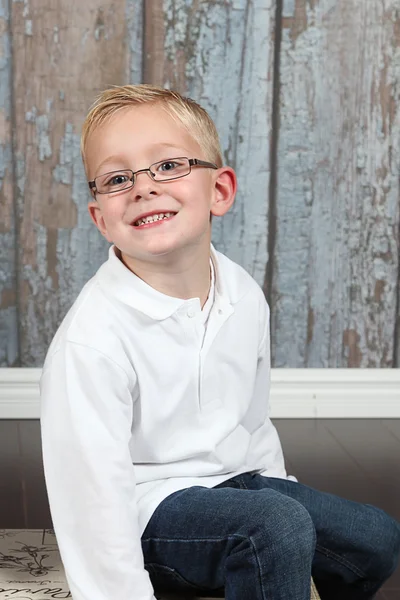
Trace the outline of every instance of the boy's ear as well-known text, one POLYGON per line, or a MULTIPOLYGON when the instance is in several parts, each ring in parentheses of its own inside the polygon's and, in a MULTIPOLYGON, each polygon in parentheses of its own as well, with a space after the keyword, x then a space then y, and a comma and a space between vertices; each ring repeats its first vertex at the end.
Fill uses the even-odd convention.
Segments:
POLYGON ((232 167, 221 167, 214 182, 214 197, 211 209, 211 214, 217 216, 223 216, 232 206, 235 198, 237 187, 237 180, 235 172, 232 167))
POLYGON ((112 240, 110 239, 101 209, 97 201, 94 200, 88 203, 88 211, 91 218, 94 223, 102 235, 106 238, 108 242, 112 243, 112 240))

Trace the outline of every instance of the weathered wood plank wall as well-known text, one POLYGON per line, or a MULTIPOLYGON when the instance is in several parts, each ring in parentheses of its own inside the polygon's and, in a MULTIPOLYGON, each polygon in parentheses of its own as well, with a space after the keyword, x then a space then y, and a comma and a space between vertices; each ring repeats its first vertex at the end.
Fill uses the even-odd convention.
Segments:
POLYGON ((295 0, 285 0, 282 18, 282 40, 280 64, 280 128, 279 133, 276 241, 274 256, 273 299, 274 310, 272 331, 274 362, 277 367, 289 364, 294 367, 388 367, 393 366, 399 255, 400 93, 400 2, 396 0, 295 0))
POLYGON ((129 43, 128 24, 136 33, 135 18, 141 9, 120 2, 91 0, 37 0, 33 3, 17 2, 12 3, 15 119, 15 156, 18 172, 18 189, 19 235, 21 242, 19 256, 19 318, 21 325, 20 347, 21 363, 25 366, 42 365, 45 352, 58 325, 83 285, 107 257, 107 243, 93 227, 87 215, 88 190, 80 156, 80 131, 85 113, 97 93, 111 84, 124 83, 136 71, 129 43))
POLYGON ((149 82, 174 88, 198 100, 209 110, 220 132, 225 161, 237 170, 240 188, 234 208, 222 219, 213 220, 213 243, 241 265, 263 286, 271 305, 273 365, 279 367, 398 366, 396 323, 399 287, 400 61, 400 0, 315 0, 126 0, 119 2, 111 0, 10 0, 11 20, 6 0, 0 0, 0 117, 0 366, 41 366, 47 347, 58 325, 85 282, 106 257, 108 245, 91 224, 86 207, 88 195, 79 153, 79 135, 84 116, 96 93, 111 84, 149 82), (11 127, 14 131, 14 152, 11 143, 11 127))
POLYGON ((13 167, 12 160, 11 97, 10 19, 8 1, 0 0, 0 367, 13 366, 17 364, 19 359, 18 338, 16 263, 16 236, 14 206, 13 167))
POLYGON ((274 42, 275 0, 218 2, 214 0, 188 2, 184 0, 158 0, 147 5, 146 55, 143 81, 173 88, 199 101, 208 111, 216 123, 224 153, 225 162, 235 168, 238 176, 239 191, 232 209, 221 219, 213 219, 213 241, 220 250, 244 266, 261 285, 264 279, 267 260, 268 200, 270 173, 270 151, 274 42))

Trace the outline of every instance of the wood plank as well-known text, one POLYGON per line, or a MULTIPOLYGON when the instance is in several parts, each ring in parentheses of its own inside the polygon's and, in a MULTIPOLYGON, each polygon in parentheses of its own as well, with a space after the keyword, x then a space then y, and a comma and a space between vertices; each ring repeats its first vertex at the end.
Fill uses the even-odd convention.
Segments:
POLYGON ((220 137, 225 163, 235 168, 239 178, 239 191, 234 205, 225 217, 213 220, 213 242, 218 249, 243 266, 263 286, 267 261, 268 203, 272 95, 275 0, 259 0, 255 3, 238 1, 218 2, 214 0, 187 2, 180 0, 158 0, 145 3, 145 20, 146 26, 144 62, 145 82, 156 84, 175 89, 199 102, 215 121, 220 137))
POLYGON ((399 236, 399 194, 398 157, 400 150, 400 88, 397 84, 397 60, 400 44, 397 0, 360 2, 356 0, 320 1, 284 0, 280 74, 280 122, 278 158, 277 224, 273 286, 273 317, 272 321, 273 357, 275 367, 393 367, 399 236))
POLYGON ((19 235, 22 240, 20 262, 21 354, 23 367, 41 366, 48 346, 59 324, 84 284, 106 258, 109 245, 94 227, 87 212, 88 189, 80 155, 80 132, 85 114, 99 92, 113 84, 124 84, 136 75, 131 53, 142 59, 132 38, 137 27, 134 23, 135 13, 140 23, 141 3, 105 1, 100 4, 95 0, 73 0, 69 2, 38 0, 33 10, 28 2, 12 2, 14 75, 13 90, 16 127, 15 134, 18 177, 18 210, 21 216, 19 235))
POLYGON ((125 14, 127 33, 127 46, 126 57, 128 69, 125 83, 134 84, 138 84, 143 83, 143 50, 144 42, 143 38, 144 22, 144 8, 145 2, 141 3, 136 0, 126 0, 126 5, 125 14))
POLYGON ((26 504, 24 503, 23 488, 21 481, 21 474, 22 464, 18 436, 18 422, 14 420, 2 420, 0 423, 0 528, 23 528, 27 526, 26 511, 26 504))
MULTIPOLYGON (((400 419, 382 419, 381 424, 393 439, 400 443, 400 419)), ((395 573, 387 583, 385 587, 392 588, 397 588, 393 590, 393 595, 387 595, 387 599, 391 600, 400 598, 400 566, 395 573)), ((398 475, 399 471, 398 465, 394 472, 389 473, 391 478, 392 478, 394 486, 398 487, 398 475)), ((399 494, 393 499, 394 504, 397 499, 397 505, 395 514, 398 521, 400 521, 400 512, 398 504, 399 494)))
POLYGON ((400 441, 400 419, 382 419, 381 422, 382 424, 391 434, 393 436, 398 440, 400 441))
POLYGON ((324 424, 326 420, 303 419, 289 420, 283 419, 274 421, 282 443, 285 455, 293 466, 292 474, 296 476, 299 482, 312 487, 318 490, 328 492, 358 502, 366 502, 377 505, 379 498, 376 488, 367 481, 363 472, 356 463, 341 447, 326 428, 324 424))
POLYGON ((383 592, 382 597, 383 595, 383 600, 399 600, 400 596, 400 586, 399 588, 393 589, 389 589, 383 588, 383 592))
MULTIPOLYGON (((397 321, 395 325, 394 332, 394 362, 393 366, 396 368, 400 368, 400 267, 399 272, 397 290, 397 312, 396 310, 397 317, 397 321)), ((399 596, 400 598, 400 593, 399 596)))
POLYGON ((393 476, 400 466, 400 441, 393 436, 387 434, 387 429, 378 420, 360 419, 330 419, 325 421, 325 426, 344 451, 356 462, 362 471, 376 489, 379 496, 379 506, 400 522, 400 508, 399 504, 400 490, 400 479, 393 476))
POLYGON ((46 528, 52 528, 52 522, 45 483, 42 455, 42 451, 39 420, 26 420, 18 422, 18 426, 22 463, 21 475, 26 501, 27 527, 35 529, 46 528))
POLYGON ((0 146, 0 290, 0 367, 11 367, 18 366, 19 356, 18 340, 16 280, 16 249, 13 178, 12 151, 11 96, 10 83, 11 77, 10 35, 9 3, 2 0, 0 4, 0 146))

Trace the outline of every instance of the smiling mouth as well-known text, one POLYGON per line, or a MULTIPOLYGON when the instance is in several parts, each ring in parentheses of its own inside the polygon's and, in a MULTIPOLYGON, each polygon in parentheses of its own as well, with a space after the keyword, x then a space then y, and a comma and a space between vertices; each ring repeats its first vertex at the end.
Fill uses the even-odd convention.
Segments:
POLYGON ((159 223, 165 220, 169 220, 174 217, 178 213, 172 212, 166 212, 148 216, 148 217, 138 219, 138 220, 133 223, 133 226, 137 228, 146 227, 144 226, 154 224, 159 223))

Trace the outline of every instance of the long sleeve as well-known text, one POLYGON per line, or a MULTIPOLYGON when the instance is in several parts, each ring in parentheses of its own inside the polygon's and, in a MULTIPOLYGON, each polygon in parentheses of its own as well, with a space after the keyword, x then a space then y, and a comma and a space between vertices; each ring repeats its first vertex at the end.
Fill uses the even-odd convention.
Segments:
POLYGON ((74 600, 155 600, 153 588, 144 564, 139 531, 135 491, 135 474, 129 450, 133 410, 132 401, 132 383, 125 371, 110 358, 95 349, 80 344, 68 342, 46 362, 40 383, 41 399, 41 429, 44 469, 51 513, 56 536, 71 593, 74 600))
MULTIPOLYGON (((270 312, 268 304, 263 298, 260 320, 261 331, 263 332, 262 338, 260 344, 254 395, 260 398, 264 398, 267 403, 267 416, 269 419, 270 411, 271 366, 270 333, 270 312)), ((284 457, 278 433, 274 425, 273 428, 276 442, 270 446, 278 449, 276 453, 273 457, 268 456, 268 462, 274 464, 273 471, 268 463, 265 468, 260 474, 267 477, 275 476, 282 477, 292 481, 297 482, 297 478, 292 475, 287 475, 284 462, 284 457)))

